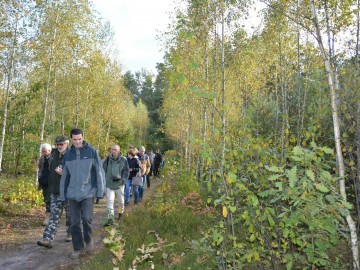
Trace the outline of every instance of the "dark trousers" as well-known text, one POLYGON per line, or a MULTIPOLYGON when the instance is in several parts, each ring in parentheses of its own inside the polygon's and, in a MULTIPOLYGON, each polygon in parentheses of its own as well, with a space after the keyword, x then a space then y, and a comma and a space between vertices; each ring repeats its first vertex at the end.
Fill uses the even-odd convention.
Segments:
POLYGON ((72 243, 73 245, 74 251, 80 251, 84 249, 84 242, 89 245, 92 241, 92 230, 91 223, 92 225, 93 203, 93 198, 91 197, 83 200, 79 202, 74 200, 69 200, 69 208, 71 224, 72 243), (81 229, 81 221, 83 227, 81 229))
POLYGON ((155 164, 154 167, 154 177, 159 177, 160 175, 160 170, 159 172, 160 168, 160 164, 155 164))
POLYGON ((51 194, 49 190, 48 186, 45 186, 41 185, 42 192, 44 201, 45 202, 46 212, 50 213, 51 211, 51 194))

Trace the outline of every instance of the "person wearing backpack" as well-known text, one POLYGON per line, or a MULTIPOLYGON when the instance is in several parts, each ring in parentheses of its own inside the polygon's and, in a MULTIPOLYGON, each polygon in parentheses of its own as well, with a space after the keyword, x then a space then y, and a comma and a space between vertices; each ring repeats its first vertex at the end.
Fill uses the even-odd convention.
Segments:
POLYGON ((104 226, 108 226, 114 223, 114 206, 115 196, 117 197, 119 205, 118 206, 118 220, 120 220, 124 212, 125 204, 124 197, 125 183, 128 178, 129 174, 128 162, 126 158, 122 156, 121 151, 119 145, 113 145, 110 150, 110 155, 104 160, 103 167, 105 172, 106 186, 107 208, 108 218, 104 225, 104 226))

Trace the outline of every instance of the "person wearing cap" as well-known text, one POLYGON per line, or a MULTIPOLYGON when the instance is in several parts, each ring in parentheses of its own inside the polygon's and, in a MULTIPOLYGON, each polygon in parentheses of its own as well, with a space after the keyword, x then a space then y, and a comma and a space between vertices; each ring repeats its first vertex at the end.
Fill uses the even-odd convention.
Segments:
POLYGON ((37 242, 38 246, 43 246, 48 248, 52 248, 54 239, 59 226, 60 221, 63 210, 65 209, 66 216, 66 220, 67 232, 66 242, 71 242, 70 223, 70 217, 68 212, 67 203, 63 204, 60 198, 60 180, 62 172, 62 164, 65 152, 68 151, 69 141, 66 137, 61 135, 56 138, 56 148, 53 150, 49 159, 49 170, 48 189, 50 193, 51 203, 51 211, 49 220, 43 233, 43 239, 37 242))

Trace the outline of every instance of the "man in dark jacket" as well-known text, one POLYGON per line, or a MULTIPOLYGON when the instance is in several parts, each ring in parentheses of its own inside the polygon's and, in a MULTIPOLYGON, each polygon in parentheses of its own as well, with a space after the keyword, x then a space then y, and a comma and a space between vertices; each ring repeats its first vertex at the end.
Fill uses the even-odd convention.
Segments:
POLYGON ((84 141, 82 129, 76 129, 71 130, 70 135, 72 143, 72 147, 65 153, 60 186, 60 195, 61 201, 69 200, 69 206, 71 225, 72 242, 74 250, 70 257, 74 259, 84 255, 85 251, 90 254, 93 253, 92 229, 91 225, 92 221, 94 197, 102 198, 104 194, 105 184, 105 178, 101 160, 96 149, 84 141))
POLYGON ((48 181, 50 172, 49 171, 49 165, 51 157, 51 153, 52 149, 50 144, 46 143, 41 145, 41 157, 39 158, 37 166, 38 166, 38 178, 39 190, 41 189, 42 191, 45 204, 46 208, 44 209, 46 210, 44 220, 42 225, 45 226, 47 225, 50 217, 50 211, 51 213, 50 205, 51 201, 50 194, 48 187, 48 181))
POLYGON ((154 177, 159 177, 160 175, 160 166, 163 159, 159 149, 157 149, 156 152, 154 159, 154 177))
POLYGON ((60 198, 60 180, 62 172, 62 164, 65 152, 68 150, 69 140, 64 136, 58 136, 55 141, 56 141, 56 148, 52 151, 51 156, 49 160, 49 168, 48 189, 50 193, 51 201, 51 212, 49 221, 44 231, 43 236, 43 240, 38 241, 37 244, 48 248, 52 248, 54 239, 57 231, 63 210, 65 207, 66 216, 67 236, 66 241, 69 242, 71 241, 70 227, 70 218, 69 213, 67 208, 67 204, 63 204, 60 198))

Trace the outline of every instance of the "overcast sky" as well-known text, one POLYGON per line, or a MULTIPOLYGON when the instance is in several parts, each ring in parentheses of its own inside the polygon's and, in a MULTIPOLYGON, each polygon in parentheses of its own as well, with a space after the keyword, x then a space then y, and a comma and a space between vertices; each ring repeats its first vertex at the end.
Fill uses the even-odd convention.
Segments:
POLYGON ((114 31, 118 46, 119 56, 125 70, 131 70, 132 72, 139 71, 144 68, 155 73, 156 62, 163 62, 162 56, 165 52, 161 52, 161 44, 156 40, 156 36, 161 31, 165 30, 170 21, 169 16, 169 12, 174 9, 172 0, 154 0, 150 1, 146 0, 93 0, 96 9, 106 21, 109 21, 114 31))

